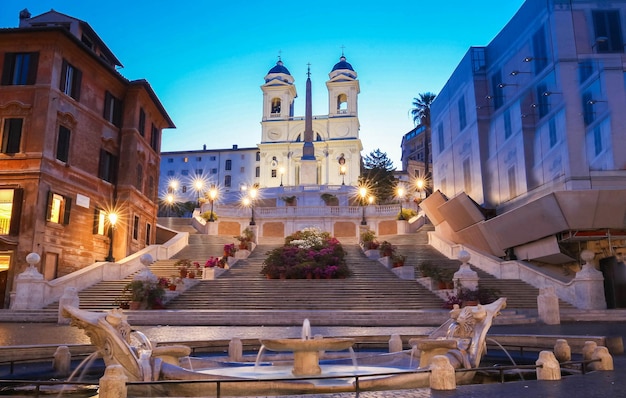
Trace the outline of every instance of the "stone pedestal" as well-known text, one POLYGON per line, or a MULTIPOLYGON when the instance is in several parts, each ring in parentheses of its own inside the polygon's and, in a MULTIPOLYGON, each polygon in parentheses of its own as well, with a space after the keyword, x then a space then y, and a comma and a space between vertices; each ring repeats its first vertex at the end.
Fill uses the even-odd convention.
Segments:
POLYGON ((398 220, 396 221, 397 225, 397 234, 400 235, 407 234, 409 229, 407 220, 398 220))
POLYGON ((437 355, 432 358, 432 362, 430 366, 431 371, 430 378, 430 388, 434 390, 456 390, 456 378, 455 371, 448 358, 443 355, 437 355))
POLYGON ((217 236, 218 234, 218 221, 215 221, 211 222, 207 221, 206 224, 206 231, 208 235, 213 236, 217 236))
POLYGON ((548 351, 541 351, 539 357, 540 358, 536 361, 537 369, 537 380, 552 380, 552 381, 561 379, 561 374, 560 365, 552 352, 548 351))
POLYGON ((478 284, 479 278, 477 273, 470 268, 469 261, 471 257, 469 253, 463 250, 459 252, 458 258, 462 263, 458 271, 453 275, 453 279, 455 283, 455 288, 457 289, 457 293, 460 288, 465 288, 473 291, 478 289, 478 284))
POLYGON ((311 160, 306 159, 302 159, 300 167, 300 185, 318 185, 317 176, 317 162, 315 159, 311 160))
POLYGON ((80 300, 77 291, 76 287, 65 287, 64 293, 59 302, 58 317, 57 324, 70 324, 70 319, 63 316, 62 313, 64 306, 71 306, 76 308, 80 308, 79 307, 80 300))
POLYGON ((546 324, 551 325, 560 324, 560 316, 559 301, 555 291, 554 287, 547 287, 540 289, 540 293, 537 299, 539 319, 546 324))
POLYGON ((106 367, 104 375, 99 381, 99 398, 127 398, 127 391, 126 382, 128 381, 128 377, 124 373, 124 368, 120 365, 110 365, 106 367))
POLYGON ((401 352, 403 349, 403 344, 400 335, 396 334, 392 334, 388 343, 389 343, 389 351, 390 353, 401 352))
POLYGON ((585 263, 581 271, 577 273, 572 285, 574 286, 576 301, 575 305, 580 309, 606 309, 606 301, 604 291, 604 278, 601 272, 595 268, 592 262, 595 255, 592 251, 584 250, 581 254, 581 258, 585 263))
POLYGON ((44 279, 42 274, 37 270, 36 266, 40 261, 40 256, 36 253, 31 253, 25 258, 29 265, 27 269, 16 277, 15 284, 15 296, 11 303, 11 309, 37 309, 41 308, 45 305, 44 300, 44 296, 45 288, 47 283, 44 279))
POLYGON ((242 343, 241 339, 237 337, 233 337, 230 341, 228 350, 229 358, 230 361, 238 361, 236 362, 242 361, 243 357, 243 350, 242 343))

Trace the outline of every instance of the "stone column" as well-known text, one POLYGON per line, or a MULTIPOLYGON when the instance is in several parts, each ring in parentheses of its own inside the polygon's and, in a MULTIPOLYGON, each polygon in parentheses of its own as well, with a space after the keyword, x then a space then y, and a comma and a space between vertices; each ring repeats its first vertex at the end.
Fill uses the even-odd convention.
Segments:
POLYGON ((560 363, 567 362, 571 360, 571 348, 565 339, 557 339, 554 348, 554 353, 556 358, 560 363))
POLYGON ((388 343, 389 343, 389 353, 400 352, 401 352, 403 348, 403 344, 401 338, 399 334, 392 334, 388 343))
POLYGON ((561 376, 560 365, 553 353, 549 351, 541 351, 538 359, 535 364, 538 366, 536 370, 537 374, 537 380, 560 380, 561 376))
POLYGON ((243 350, 242 343, 241 339, 237 337, 233 337, 230 341, 228 350, 229 358, 230 361, 235 361, 237 362, 242 361, 243 357, 243 350))
POLYGON ((596 254, 589 250, 584 250, 581 254, 581 258, 585 263, 581 271, 577 273, 573 283, 576 297, 576 301, 575 305, 580 309, 607 309, 604 291, 604 278, 601 272, 595 268, 592 262, 596 254))
POLYGON ((127 389, 126 382, 128 381, 128 377, 124 373, 123 367, 120 365, 110 365, 106 367, 104 375, 99 381, 99 398, 127 398, 127 389))
POLYGON ((479 278, 477 273, 471 269, 468 263, 471 257, 471 255, 467 251, 463 250, 459 252, 458 258, 462 263, 458 271, 453 275, 453 279, 455 283, 455 288, 458 294, 461 287, 468 289, 473 291, 478 289, 478 284, 479 278))
POLYGON ((559 300, 556 294, 554 286, 540 288, 540 293, 537 299, 538 311, 539 319, 546 324, 551 325, 560 324, 560 315, 559 300))
POLYGON ((42 274, 37 270, 36 266, 40 261, 40 256, 36 253, 31 253, 27 255, 26 260, 30 265, 27 269, 16 277, 15 284, 15 296, 11 303, 11 309, 41 309, 44 305, 44 295, 46 282, 42 274))

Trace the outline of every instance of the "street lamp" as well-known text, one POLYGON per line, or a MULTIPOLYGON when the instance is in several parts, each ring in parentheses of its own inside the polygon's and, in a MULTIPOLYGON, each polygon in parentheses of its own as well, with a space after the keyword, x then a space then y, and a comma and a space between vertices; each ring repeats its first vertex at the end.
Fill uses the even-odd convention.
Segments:
POLYGON ((365 199, 367 195, 368 191, 366 187, 363 186, 359 188, 359 195, 361 199, 362 211, 362 216, 361 225, 367 225, 367 223, 365 217, 365 199))
POLYGON ((283 176, 285 173, 285 169, 282 165, 279 169, 280 177, 280 185, 282 188, 283 184, 283 176))
POLYGON ((404 199, 405 194, 405 190, 403 186, 398 186, 397 189, 396 193, 400 203, 400 216, 399 214, 398 220, 405 220, 403 213, 402 202, 404 199))
POLYGON ((340 167, 340 174, 342 177, 342 185, 345 185, 345 176, 347 168, 343 163, 340 167))
POLYGON ((209 198, 211 206, 210 213, 209 222, 215 222, 213 210, 214 208, 214 202, 217 197, 218 193, 218 191, 214 184, 209 191, 209 198))
POLYGON ((250 225, 256 225, 254 217, 254 202, 257 196, 258 190, 258 189, 254 186, 250 188, 249 193, 249 202, 251 210, 251 218, 249 224, 250 225))
POLYGON ((171 217, 171 209, 173 205, 174 201, 174 195, 172 194, 167 194, 166 197, 166 205, 168 209, 167 214, 168 217, 171 217))
POLYGON ((115 228, 118 216, 115 212, 110 212, 107 216, 109 223, 109 248, 108 255, 105 260, 109 262, 115 262, 115 260, 113 256, 113 231, 115 228))
POLYGON ((201 207, 200 199, 202 188, 203 190, 204 183, 201 179, 197 179, 194 183, 194 187, 197 192, 197 201, 198 207, 201 207))

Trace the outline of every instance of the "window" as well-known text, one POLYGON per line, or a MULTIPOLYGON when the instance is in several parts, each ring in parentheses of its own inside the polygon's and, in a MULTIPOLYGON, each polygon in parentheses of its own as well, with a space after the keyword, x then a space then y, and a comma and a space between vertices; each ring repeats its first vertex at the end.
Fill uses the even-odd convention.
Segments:
POLYGON ((516 173, 515 166, 513 166, 508 169, 508 176, 509 194, 509 198, 513 198, 517 196, 516 185, 516 173))
POLYGON ((183 170, 181 170, 181 175, 186 176, 190 175, 189 174, 189 170, 185 169, 183 170))
POLYGON ((63 60, 60 83, 60 90, 65 94, 73 98, 77 101, 80 99, 80 89, 82 74, 80 70, 76 69, 73 65, 69 64, 66 60, 63 60))
POLYGON ((557 142, 557 138, 556 121, 552 118, 549 122, 549 147, 551 148, 555 146, 557 142))
POLYGON ((196 161, 199 162, 203 161, 202 160, 202 157, 196 157, 196 161))
POLYGON ((272 169, 271 172, 271 176, 272 178, 276 178, 277 176, 277 171, 276 169, 272 169))
POLYGON ((259 178, 260 176, 260 168, 261 167, 257 166, 255 172, 255 177, 259 178))
POLYGON ((211 161, 216 161, 216 156, 210 156, 209 159, 211 161))
POLYGON ((143 189, 143 168, 142 164, 137 164, 136 169, 136 188, 140 191, 144 190, 143 189))
POLYGON ((203 173, 203 169, 199 168, 201 169, 195 169, 195 174, 198 175, 202 175, 203 173))
POLYGON ((256 152, 256 161, 260 161, 260 152, 256 152))
POLYGON ((159 150, 159 140, 160 132, 158 128, 153 124, 152 123, 151 130, 151 148, 158 152, 159 150))
POLYGON ((57 143, 56 154, 56 158, 62 162, 67 163, 69 155, 70 141, 70 131, 67 127, 63 126, 59 126, 59 130, 57 143))
POLYGON ((232 168, 232 160, 226 160, 225 163, 225 169, 226 171, 230 171, 232 168))
POLYGON ((246 167, 242 166, 240 168, 240 173, 244 173, 245 172, 245 168, 246 167))
POLYGON ((188 186, 184 185, 182 187, 182 193, 186 193, 187 191, 187 187, 188 186))
POLYGON ((536 31, 532 38, 533 57, 534 73, 537 74, 544 70, 547 66, 548 62, 548 58, 546 42, 545 31, 543 26, 536 31))
POLYGON ((189 161, 187 157, 185 157, 181 159, 183 160, 182 161, 185 163, 187 163, 189 161))
POLYGON ((581 62, 580 61, 578 65, 579 83, 581 84, 585 82, 594 72, 594 65, 592 60, 588 59, 581 62))
POLYGON ((150 245, 151 243, 151 225, 150 223, 146 223, 146 227, 145 242, 146 245, 150 245))
POLYGON ((36 81, 37 70, 39 53, 34 52, 32 53, 5 53, 3 70, 2 75, 2 85, 34 85, 36 81))
POLYGON ((139 216, 135 215, 133 221, 133 240, 137 240, 139 235, 139 216))
POLYGON ((212 168, 211 170, 211 174, 217 174, 217 170, 218 172, 217 168, 212 168))
POLYGON ((472 62, 473 72, 479 72, 484 71, 484 70, 486 66, 485 53, 485 49, 483 48, 475 47, 473 48, 472 49, 472 62))
POLYGON ((245 160, 245 154, 241 154, 241 158, 240 156, 241 160, 245 160))
POLYGON ((2 139, 0 151, 1 153, 10 154, 18 153, 20 150, 21 135, 22 131, 23 119, 19 118, 9 118, 4 120, 2 135, 2 139))
POLYGON ((512 135, 512 127, 510 110, 506 109, 503 113, 504 129, 504 134, 505 132, 504 138, 507 139, 512 135))
POLYGON ((168 170, 167 172, 167 176, 170 176, 171 177, 175 175, 175 174, 174 170, 168 170))
POLYGON ((595 37, 595 41, 592 46, 599 53, 621 53, 624 51, 619 10, 596 10, 592 12, 595 37))
POLYGON ((174 161, 174 159, 172 158, 168 158, 167 161, 169 163, 173 163, 174 161))
POLYGON ((224 186, 227 187, 231 187, 231 177, 230 175, 226 175, 224 179, 224 186))
POLYGON ((438 129, 438 141, 439 149, 440 153, 444 150, 445 146, 444 134, 443 125, 441 122, 438 126, 437 131, 438 129))
POLYGON ((337 113, 342 114, 346 114, 348 110, 348 98, 346 94, 340 94, 337 98, 337 113))
POLYGON ((539 118, 543 118, 545 116, 549 113, 550 104, 547 96, 543 94, 547 92, 547 85, 544 83, 539 83, 536 88, 536 94, 537 102, 536 107, 539 118))
POLYGON ((466 124, 466 114, 465 99, 462 95, 458 102, 459 122, 459 129, 462 130, 465 128, 466 124))
POLYGON ((99 178, 111 183, 114 184, 117 182, 117 157, 102 148, 100 153, 99 174, 99 178))
POLYGON ((597 125, 594 129, 593 133, 594 149, 594 155, 598 155, 602 152, 603 148, 602 137, 602 130, 600 125, 597 125))
POLYGON ((145 112, 143 108, 140 108, 139 114, 138 129, 139 133, 143 138, 145 135, 145 127, 146 117, 145 112))
POLYGON ((59 194, 50 191, 48 194, 47 204, 46 221, 53 223, 61 224, 65 225, 69 224, 70 211, 71 207, 71 199, 59 194))
POLYGON ((121 127, 122 113, 122 104, 121 100, 115 97, 108 91, 105 94, 105 99, 103 116, 105 120, 106 120, 118 127, 121 127))
POLYGON ((281 110, 281 100, 278 98, 273 98, 271 101, 271 113, 274 114, 280 114, 281 110))
POLYGON ((17 235, 19 231, 21 208, 23 194, 23 190, 10 188, 11 189, 0 189, 0 235, 17 235))
POLYGON ((464 187, 464 191, 469 195, 471 192, 472 183, 471 178, 471 171, 470 160, 471 159, 467 158, 463 161, 463 169, 464 187))
POLYGON ((94 211, 93 230, 94 231, 92 231, 94 235, 105 235, 106 217, 106 213, 103 209, 96 208, 94 211))
POLYGON ((493 105, 494 109, 500 108, 503 104, 503 89, 499 87, 502 82, 501 70, 497 70, 491 77, 491 85, 493 105))

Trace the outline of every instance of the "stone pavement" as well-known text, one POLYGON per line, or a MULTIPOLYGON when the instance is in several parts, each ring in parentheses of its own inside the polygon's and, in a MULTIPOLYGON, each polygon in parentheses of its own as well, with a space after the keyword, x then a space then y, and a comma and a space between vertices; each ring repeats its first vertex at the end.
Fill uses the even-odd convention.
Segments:
MULTIPOLYGON (((591 398, 626 397, 626 355, 614 356, 615 370, 608 372, 593 372, 586 375, 565 377, 560 381, 524 381, 493 384, 459 386, 453 391, 437 391, 426 389, 359 393, 359 397, 364 398, 488 398, 505 397, 509 398, 534 397, 567 398, 579 397, 591 398)), ((298 337, 301 328, 291 327, 171 327, 137 327, 153 339, 166 342, 176 336, 176 340, 219 339, 229 339, 234 336, 246 337, 265 336, 298 337)), ((0 323, 0 345, 69 344, 89 343, 82 331, 74 327, 49 324, 0 323)), ((493 325, 489 334, 521 334, 593 336, 620 336, 626 339, 626 322, 577 322, 558 325, 493 325)), ((408 334, 428 333, 431 327, 402 327, 398 328, 380 327, 344 327, 314 328, 312 332, 327 335, 357 336, 362 335, 389 335, 393 333, 408 334)), ((289 396, 293 398, 344 398, 355 397, 354 393, 289 396)))

